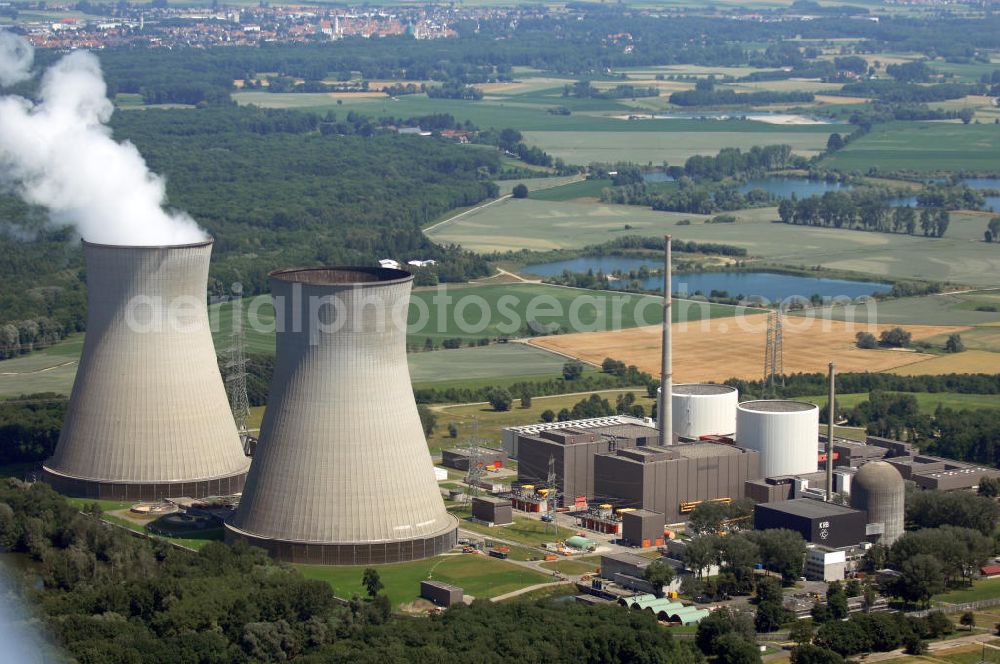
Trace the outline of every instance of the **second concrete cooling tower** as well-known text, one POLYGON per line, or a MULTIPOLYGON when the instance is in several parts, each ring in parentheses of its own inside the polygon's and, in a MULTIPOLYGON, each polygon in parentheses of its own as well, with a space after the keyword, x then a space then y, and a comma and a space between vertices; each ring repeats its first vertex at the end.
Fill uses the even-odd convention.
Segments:
POLYGON ((275 271, 270 280, 277 321, 276 363, 260 438, 239 508, 227 525, 227 539, 242 538, 285 560, 323 564, 371 564, 413 560, 444 553, 457 543, 457 520, 446 512, 412 392, 405 350, 407 310, 413 276, 404 271, 381 268, 319 268, 275 271))
POLYGON ((149 500, 170 497, 230 494, 241 491, 248 466, 219 372, 207 314, 206 293, 211 241, 196 244, 154 247, 118 246, 84 243, 88 296, 87 332, 72 393, 57 447, 42 469, 44 479, 62 493, 93 498, 124 500, 149 500))

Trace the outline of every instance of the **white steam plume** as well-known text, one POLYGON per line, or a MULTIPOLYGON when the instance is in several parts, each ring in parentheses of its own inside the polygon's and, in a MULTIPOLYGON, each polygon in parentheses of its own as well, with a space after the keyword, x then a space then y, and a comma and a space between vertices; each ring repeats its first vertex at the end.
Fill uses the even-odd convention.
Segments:
POLYGON ((28 42, 5 30, 0 30, 0 86, 9 86, 28 79, 31 75, 30 71, 33 60, 33 46, 28 42))
MULTIPOLYGON (((18 193, 26 202, 46 207, 54 223, 72 224, 86 241, 117 245, 171 245, 200 242, 207 236, 187 214, 164 212, 165 184, 162 177, 150 172, 134 144, 114 141, 106 124, 113 110, 96 56, 82 50, 63 57, 44 73, 37 103, 12 95, 0 97, 0 182, 18 193)), ((13 64, 7 57, 19 49, 0 48, 0 72, 25 71, 31 66, 30 56, 25 67, 23 56, 13 64)))

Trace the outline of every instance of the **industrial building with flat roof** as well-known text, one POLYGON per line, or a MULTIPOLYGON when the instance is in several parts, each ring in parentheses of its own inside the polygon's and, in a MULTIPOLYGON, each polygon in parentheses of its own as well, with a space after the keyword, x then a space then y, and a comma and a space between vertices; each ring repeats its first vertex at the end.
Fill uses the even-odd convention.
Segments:
POLYGON ((806 541, 834 548, 857 545, 866 539, 866 516, 865 512, 828 502, 805 498, 801 498, 770 504, 760 504, 756 506, 754 516, 754 528, 758 530, 781 528, 798 531, 806 541))
POLYGON ((502 450, 497 448, 478 446, 474 447, 459 447, 442 450, 442 465, 458 470, 469 471, 470 461, 474 456, 477 462, 485 468, 500 468, 507 462, 507 454, 502 450))
POLYGON ((594 461, 594 489, 597 497, 620 506, 637 507, 663 514, 667 524, 682 521, 698 502, 729 498, 734 499, 742 497, 746 480, 760 477, 760 457, 758 452, 718 443, 687 443, 663 447, 650 447, 618 450, 612 453, 597 454, 594 461))
POLYGON ((596 429, 606 433, 609 428, 615 428, 627 425, 641 426, 651 430, 646 436, 657 436, 653 423, 647 420, 625 415, 610 416, 559 422, 539 423, 510 427, 505 427, 502 431, 502 449, 512 458, 519 458, 519 441, 522 436, 536 436, 546 431, 554 431, 571 428, 581 430, 596 429))
POLYGON ((625 545, 643 548, 664 545, 664 531, 665 519, 664 514, 643 509, 634 509, 620 512, 622 525, 621 530, 622 539, 625 545))
POLYGON ((573 505, 576 497, 584 496, 591 498, 595 495, 594 478, 595 455, 611 451, 655 444, 657 440, 657 429, 631 422, 616 422, 609 425, 578 427, 574 426, 544 430, 532 435, 517 433, 518 465, 518 482, 538 485, 547 483, 550 458, 554 460, 554 467, 557 489, 564 505, 573 505))
POLYGON ((490 496, 476 496, 472 498, 472 518, 491 525, 508 525, 513 523, 513 514, 512 501, 508 499, 490 496))

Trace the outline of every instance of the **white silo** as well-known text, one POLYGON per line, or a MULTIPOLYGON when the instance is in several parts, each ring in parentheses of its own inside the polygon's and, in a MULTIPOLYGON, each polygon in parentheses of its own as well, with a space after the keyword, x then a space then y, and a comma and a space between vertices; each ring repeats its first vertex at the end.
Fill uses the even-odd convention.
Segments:
POLYGON ((791 475, 818 472, 818 449, 819 415, 818 407, 814 404, 788 400, 760 400, 740 403, 737 408, 736 445, 758 451, 761 456, 761 470, 765 477, 791 475))
POLYGON ((212 240, 193 244, 169 246, 117 246, 84 242, 88 295, 87 331, 73 388, 57 448, 43 466, 43 479, 65 494, 93 498, 124 500, 153 500, 165 497, 223 495, 240 492, 249 466, 237 432, 218 367, 207 312, 207 282, 212 240))
POLYGON ((264 548, 279 559, 320 564, 375 564, 421 559, 446 552, 457 543, 457 521, 444 507, 412 390, 406 355, 406 316, 413 276, 406 271, 384 268, 348 267, 280 270, 269 275, 276 314, 276 362, 259 441, 239 507, 226 526, 228 540, 243 539, 264 548))
POLYGON ((736 415, 738 403, 738 391, 731 386, 712 384, 674 384, 672 393, 673 415, 673 430, 676 435, 692 438, 710 435, 732 436, 736 430, 736 415))

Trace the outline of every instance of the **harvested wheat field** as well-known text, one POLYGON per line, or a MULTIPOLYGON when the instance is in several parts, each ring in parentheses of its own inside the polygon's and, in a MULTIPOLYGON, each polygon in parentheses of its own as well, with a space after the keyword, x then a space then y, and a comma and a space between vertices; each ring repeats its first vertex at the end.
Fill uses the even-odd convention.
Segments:
POLYGON ((891 373, 903 375, 937 375, 953 373, 982 373, 993 374, 1000 373, 1000 353, 980 350, 968 350, 964 352, 931 357, 925 360, 893 369, 891 373))
MULTIPOLYGON (((762 375, 767 323, 766 313, 738 317, 709 319, 703 322, 678 323, 673 326, 673 369, 675 382, 721 381, 729 378, 758 379, 762 375)), ((783 331, 784 373, 809 372, 825 372, 829 361, 835 361, 840 372, 880 372, 928 360, 934 356, 903 350, 862 350, 855 347, 855 334, 859 331, 870 331, 877 336, 887 325, 872 326, 800 317, 785 317, 783 331)), ((660 371, 661 330, 658 325, 624 330, 551 336, 533 339, 530 344, 599 365, 607 357, 631 364, 656 376, 660 371)), ((914 341, 967 329, 958 327, 902 325, 911 333, 914 341)))

